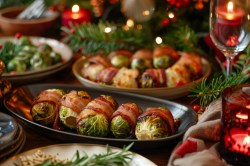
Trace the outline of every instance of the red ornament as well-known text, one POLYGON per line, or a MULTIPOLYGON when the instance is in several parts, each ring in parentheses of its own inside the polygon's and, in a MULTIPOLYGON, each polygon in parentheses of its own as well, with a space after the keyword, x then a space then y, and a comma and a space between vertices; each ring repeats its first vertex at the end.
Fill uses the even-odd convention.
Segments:
POLYGON ((166 18, 164 19, 163 19, 161 23, 162 23, 162 26, 166 27, 170 22, 170 20, 166 18))
POLYGON ((185 7, 189 5, 190 4, 190 0, 168 0, 166 1, 170 3, 170 4, 179 8, 181 7, 185 7))

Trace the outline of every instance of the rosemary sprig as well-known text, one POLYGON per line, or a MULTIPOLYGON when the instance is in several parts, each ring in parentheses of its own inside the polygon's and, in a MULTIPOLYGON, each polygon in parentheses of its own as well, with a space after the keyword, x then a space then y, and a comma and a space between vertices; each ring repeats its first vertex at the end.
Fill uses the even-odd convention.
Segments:
POLYGON ((91 155, 93 156, 89 156, 85 153, 82 157, 79 153, 79 151, 78 150, 72 160, 66 163, 58 162, 60 163, 52 163, 51 160, 47 160, 43 163, 38 165, 39 166, 125 166, 130 164, 128 163, 132 160, 133 154, 134 153, 129 152, 129 150, 133 145, 133 143, 132 143, 127 146, 126 146, 120 151, 112 151, 110 147, 107 144, 106 149, 107 149, 106 153, 91 155))

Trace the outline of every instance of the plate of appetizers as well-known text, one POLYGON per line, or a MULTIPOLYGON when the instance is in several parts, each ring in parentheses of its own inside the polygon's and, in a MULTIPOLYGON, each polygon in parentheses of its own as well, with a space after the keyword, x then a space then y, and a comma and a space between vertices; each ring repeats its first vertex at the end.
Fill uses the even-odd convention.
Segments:
POLYGON ((168 146, 180 138, 188 128, 197 123, 197 114, 191 108, 174 102, 157 98, 122 92, 115 92, 79 86, 59 84, 33 84, 18 87, 5 97, 4 105, 10 113, 19 118, 29 126, 34 128, 37 132, 46 133, 47 136, 66 142, 94 143, 107 144, 115 146, 120 146, 134 142, 133 148, 138 149, 143 149, 158 148, 168 146))
POLYGON ((5 70, 2 77, 6 79, 12 83, 27 83, 36 81, 41 79, 47 76, 55 73, 65 68, 70 65, 73 59, 73 53, 71 49, 65 44, 57 40, 49 38, 29 36, 23 36, 19 38, 11 37, 0 37, 0 43, 2 47, 0 51, 0 56, 3 61, 5 65, 5 70))
POLYGON ((82 162, 85 165, 89 165, 86 163, 90 163, 94 166, 96 162, 101 163, 104 165, 126 165, 130 166, 134 165, 139 166, 156 166, 156 164, 144 157, 136 153, 129 151, 129 146, 125 147, 122 149, 106 145, 90 144, 75 143, 71 144, 59 144, 48 146, 33 149, 14 156, 10 158, 1 164, 2 166, 19 165, 39 165, 44 163, 50 161, 54 163, 60 163, 60 165, 73 165, 74 160, 80 166, 82 162), (79 156, 77 160, 76 156, 77 152, 79 156))
POLYGON ((77 60, 73 65, 72 69, 75 76, 84 86, 113 91, 127 92, 162 98, 171 99, 179 98, 188 94, 191 87, 195 87, 194 82, 200 83, 203 79, 208 77, 211 72, 211 67, 208 61, 195 53, 187 52, 177 52, 172 50, 174 55, 164 53, 160 54, 161 50, 167 50, 168 53, 170 49, 165 47, 155 48, 153 52, 145 49, 139 50, 133 54, 128 52, 127 50, 121 50, 110 53, 106 58, 98 55, 89 57, 87 58, 83 57, 77 60))

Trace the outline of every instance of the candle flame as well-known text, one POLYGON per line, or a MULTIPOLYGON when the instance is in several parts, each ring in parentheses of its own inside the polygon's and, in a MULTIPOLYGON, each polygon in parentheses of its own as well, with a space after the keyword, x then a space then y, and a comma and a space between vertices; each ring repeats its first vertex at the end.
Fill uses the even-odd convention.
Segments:
POLYGON ((246 120, 248 119, 248 115, 247 114, 237 113, 236 116, 238 118, 246 120))
POLYGON ((79 12, 80 9, 78 5, 73 5, 72 8, 72 12, 75 13, 79 12))
POLYGON ((250 136, 246 136, 243 141, 243 143, 244 145, 249 144, 250 144, 250 136))
POLYGON ((232 13, 234 8, 233 2, 230 1, 227 6, 227 11, 230 13, 232 13))

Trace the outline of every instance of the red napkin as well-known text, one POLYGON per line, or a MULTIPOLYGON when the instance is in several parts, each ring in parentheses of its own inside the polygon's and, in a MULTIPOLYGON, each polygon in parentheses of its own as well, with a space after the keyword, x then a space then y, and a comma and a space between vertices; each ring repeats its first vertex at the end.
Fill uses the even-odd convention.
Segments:
POLYGON ((182 142, 179 143, 172 153, 169 161, 168 166, 211 166, 224 166, 229 165, 222 159, 221 159, 217 149, 219 142, 222 129, 221 117, 222 107, 221 99, 218 99, 210 104, 206 109, 202 116, 199 119, 197 124, 189 128, 184 135, 182 142))

